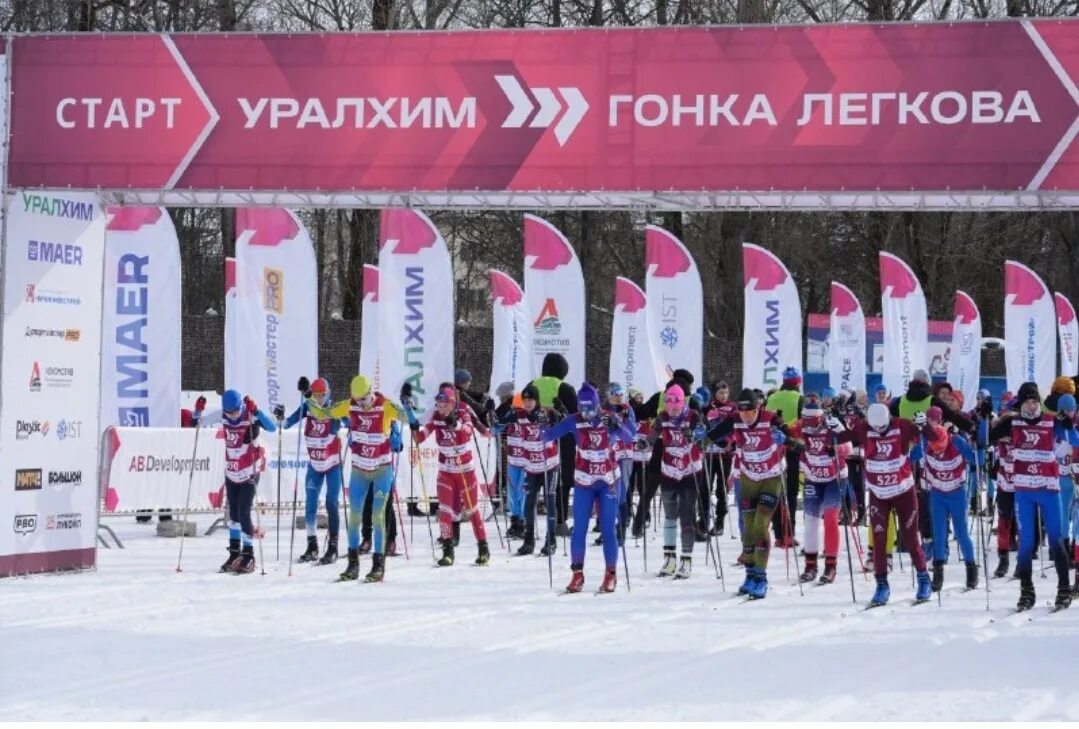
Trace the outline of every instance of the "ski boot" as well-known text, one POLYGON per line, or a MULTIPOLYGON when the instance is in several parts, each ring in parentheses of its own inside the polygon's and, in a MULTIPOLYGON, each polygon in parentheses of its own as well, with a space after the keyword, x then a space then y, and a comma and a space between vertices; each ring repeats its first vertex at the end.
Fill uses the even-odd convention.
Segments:
POLYGON ((358 549, 358 554, 363 555, 370 553, 372 546, 372 542, 370 537, 363 537, 360 545, 358 549))
POLYGON ((979 580, 978 565, 974 562, 965 562, 966 574, 966 590, 972 590, 977 589, 979 580))
POLYGON ((664 577, 673 576, 676 571, 676 557, 674 548, 664 548, 664 562, 657 576, 664 577))
POLYGON ((339 577, 339 581, 354 581, 358 579, 359 565, 359 552, 357 548, 349 548, 347 555, 348 562, 345 571, 339 577))
POLYGON ((998 564, 993 574, 995 578, 1002 578, 1006 577, 1009 569, 1009 552, 1004 550, 998 550, 998 564))
POLYGON ((454 565, 454 546, 452 540, 444 540, 442 544, 442 557, 438 560, 437 565, 440 567, 446 567, 454 565))
POLYGON ((297 559, 301 563, 311 562, 318 559, 318 544, 316 536, 309 536, 307 539, 307 550, 297 559))
POLYGON ((1032 579, 1029 575, 1021 578, 1020 597, 1016 607, 1017 612, 1025 611, 1034 607, 1036 600, 1036 596, 1032 579))
POLYGON ((933 567, 932 582, 931 586, 933 592, 938 592, 942 589, 944 581, 944 568, 946 563, 941 560, 933 560, 933 567))
POLYGON ((603 544, 603 536, 601 533, 593 542, 593 546, 602 546, 603 544))
POLYGON ((724 535, 724 522, 717 518, 717 522, 715 526, 709 531, 709 537, 719 537, 724 535))
POLYGON ((678 568, 674 575, 674 579, 687 579, 690 577, 692 568, 692 558, 689 556, 681 556, 679 563, 678 568))
POLYGON ((870 607, 876 607, 886 605, 890 598, 890 589, 887 577, 876 577, 877 586, 870 602, 870 607))
POLYGON ((698 527, 699 528, 695 528, 694 539, 696 543, 706 543, 709 539, 709 535, 707 531, 698 527))
POLYGON ((546 542, 544 546, 540 551, 540 555, 545 557, 552 556, 556 553, 557 547, 556 539, 552 537, 546 542))
POLYGON ((489 564, 490 560, 490 553, 488 544, 485 540, 478 542, 478 555, 474 563, 481 566, 489 564))
POLYGON ((584 582, 583 565, 579 564, 571 565, 572 575, 571 579, 565 590, 568 593, 579 593, 583 588, 584 582))
POLYGON ((1062 610, 1067 608, 1071 605, 1073 597, 1070 586, 1065 584, 1058 587, 1055 603, 1055 610, 1062 610))
POLYGON ((385 556, 376 553, 372 555, 372 566, 370 571, 365 577, 365 583, 369 583, 382 582, 384 577, 385 565, 385 556))
POLYGON ((915 602, 923 602, 928 600, 932 593, 932 584, 928 571, 919 571, 917 574, 917 587, 915 597, 915 602))
POLYGON ((516 553, 519 556, 532 555, 535 550, 535 544, 534 539, 526 536, 522 544, 516 553))
POLYGON ((819 580, 819 584, 833 584, 836 578, 836 570, 837 562, 836 557, 825 556, 825 566, 824 571, 819 580))
POLYGON ((812 582, 816 580, 818 576, 818 568, 817 570, 818 557, 817 553, 805 554, 805 563, 803 572, 798 579, 804 583, 812 582))
POLYGON ((617 568, 610 568, 605 571, 605 575, 598 592, 603 593, 611 593, 615 591, 617 583, 617 568))
POLYGON ((746 567, 744 581, 738 590, 738 594, 743 595, 749 595, 753 584, 756 579, 757 572, 755 567, 746 567))
POLYGON ((335 563, 338 557, 338 539, 336 535, 329 536, 326 552, 318 561, 318 565, 327 565, 335 563))
POLYGON ((747 593, 749 597, 755 600, 762 599, 766 597, 768 585, 766 570, 761 568, 755 568, 755 577, 747 593))
POLYGON ((240 539, 230 539, 228 550, 229 556, 219 569, 220 574, 233 571, 234 567, 233 563, 239 559, 240 553, 240 539))
POLYGON ((233 570, 236 574, 248 574, 253 572, 256 566, 254 553, 252 545, 246 545, 242 550, 238 561, 233 570))
POLYGON ((516 539, 524 539, 524 521, 518 517, 514 516, 510 518, 510 525, 506 532, 506 537, 516 539))

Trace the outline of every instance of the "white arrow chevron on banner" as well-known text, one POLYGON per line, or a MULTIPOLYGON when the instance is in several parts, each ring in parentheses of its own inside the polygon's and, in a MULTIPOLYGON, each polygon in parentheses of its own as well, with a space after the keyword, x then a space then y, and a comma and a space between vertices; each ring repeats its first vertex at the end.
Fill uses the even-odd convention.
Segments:
POLYGON ((516 77, 508 75, 499 75, 494 78, 511 104, 511 110, 501 125, 502 128, 522 128, 531 116, 530 128, 548 128, 555 123, 554 134, 560 145, 564 146, 590 107, 580 90, 575 87, 557 87, 558 95, 549 87, 532 87, 527 89, 520 84, 516 77))

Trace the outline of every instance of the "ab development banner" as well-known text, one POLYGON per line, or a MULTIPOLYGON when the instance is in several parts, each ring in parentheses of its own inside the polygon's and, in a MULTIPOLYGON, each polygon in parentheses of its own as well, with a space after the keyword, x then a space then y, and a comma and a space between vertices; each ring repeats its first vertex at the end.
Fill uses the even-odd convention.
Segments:
POLYGON ((22 192, 6 197, 6 236, 3 247, 3 347, 0 422, 0 514, 0 576, 48 570, 94 566, 99 493, 97 483, 101 369, 101 319, 106 220, 94 194, 80 193, 46 194, 22 192))
POLYGON ((954 389, 962 393, 965 403, 976 403, 976 392, 980 389, 981 363, 982 324, 979 311, 972 297, 963 291, 955 291, 953 336, 948 364, 947 379, 954 389))
POLYGON ((652 351, 648 328, 645 293, 632 281, 623 277, 617 277, 615 281, 615 303, 612 321, 611 346, 609 365, 609 382, 622 384, 627 389, 633 388, 641 391, 648 398, 668 381, 659 377, 652 351))
POLYGON ((883 334, 883 357, 882 382, 893 395, 902 394, 906 389, 914 372, 920 369, 931 372, 928 354, 928 323, 926 299, 920 283, 910 267, 901 259, 891 253, 879 252, 880 287, 882 302, 883 334))
POLYGON ((106 212, 106 255, 102 377, 102 425, 176 427, 180 425, 181 358, 181 265, 178 239, 171 218, 161 207, 109 207, 106 212))
POLYGON ((1060 374, 1074 377, 1079 375, 1079 323, 1074 306, 1063 294, 1055 293, 1054 297, 1056 307, 1060 348, 1060 374))
MULTIPOLYGON (((706 200, 708 191, 790 191, 799 206, 827 205, 815 192, 843 192, 850 207, 902 206, 926 192, 946 206, 964 189, 995 206, 1019 206, 1024 193, 1047 191, 1044 204, 1075 204, 1059 194, 1079 190, 1079 142, 1071 128, 1079 116, 1079 24, 1050 19, 986 23, 888 24, 411 33, 132 35, 21 37, 14 39, 12 185, 142 190, 280 190, 351 194, 364 191, 562 192, 567 205, 596 204, 587 191, 627 191, 626 200, 683 194, 706 200)), ((506 195, 505 204, 535 207, 535 196, 506 195)), ((762 196, 758 204, 791 204, 783 196, 762 196)))

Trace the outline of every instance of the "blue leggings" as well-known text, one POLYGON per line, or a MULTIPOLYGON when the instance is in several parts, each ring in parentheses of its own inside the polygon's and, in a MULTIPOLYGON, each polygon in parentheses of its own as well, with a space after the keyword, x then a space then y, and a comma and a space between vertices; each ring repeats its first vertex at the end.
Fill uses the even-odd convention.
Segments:
POLYGON ((349 487, 349 516, 347 528, 349 549, 358 549, 360 542, 360 532, 366 500, 369 490, 374 489, 371 511, 374 554, 384 554, 386 513, 386 504, 391 491, 393 475, 392 470, 388 465, 374 471, 362 471, 353 467, 351 473, 349 487))
POLYGON ((527 478, 527 474, 524 468, 517 466, 509 465, 507 467, 508 503, 511 516, 519 519, 523 519, 525 515, 525 483, 527 478))
POLYGON ((597 481, 590 485, 574 484, 573 519, 573 529, 571 539, 571 564, 583 566, 587 539, 593 507, 598 504, 599 525, 603 539, 603 552, 607 569, 617 568, 618 543, 616 529, 618 509, 618 492, 603 481, 597 481))
POLYGON ((933 560, 938 561, 947 561, 948 535, 948 524, 950 520, 964 562, 975 563, 974 548, 968 532, 967 516, 968 504, 966 492, 961 488, 948 492, 931 489, 930 495, 933 541, 933 560))
POLYGON ((1074 478, 1068 477, 1061 477, 1059 481, 1061 489, 1060 493, 1062 520, 1062 535, 1065 540, 1076 540, 1079 533, 1079 524, 1076 519, 1075 486, 1074 478))
POLYGON ((336 466, 325 472, 319 473, 309 466, 306 474, 305 485, 306 498, 305 503, 305 522, 307 537, 317 536, 317 515, 320 494, 324 480, 326 484, 326 506, 328 514, 329 535, 335 538, 339 532, 340 523, 339 502, 342 485, 341 467, 336 466))
POLYGON ((1066 568, 1067 561, 1063 546, 1061 510, 1061 501, 1059 493, 1045 489, 1033 490, 1017 489, 1015 493, 1015 504, 1019 529, 1019 544, 1017 560, 1017 575, 1029 577, 1032 573, 1032 561, 1035 548, 1035 523, 1036 513, 1040 510, 1043 527, 1046 532, 1050 555, 1057 561, 1058 573, 1062 561, 1065 566, 1065 580, 1067 576, 1066 568))

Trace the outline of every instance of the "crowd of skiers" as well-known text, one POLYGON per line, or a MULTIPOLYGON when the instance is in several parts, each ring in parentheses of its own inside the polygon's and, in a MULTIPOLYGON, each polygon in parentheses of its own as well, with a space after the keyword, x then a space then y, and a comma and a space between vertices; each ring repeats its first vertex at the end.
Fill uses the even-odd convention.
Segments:
POLYGON ((649 525, 655 495, 660 495, 663 553, 660 577, 690 578, 695 545, 725 533, 730 494, 737 510, 745 578, 738 592, 754 600, 768 592, 767 566, 772 545, 804 554, 803 582, 833 583, 836 579, 842 529, 862 557, 860 527, 868 527, 866 557, 877 581, 871 607, 888 603, 893 552, 906 551, 916 572, 915 602, 924 601, 943 587, 951 535, 965 564, 965 589, 978 588, 979 566, 968 516, 988 517, 996 534, 997 578, 1008 576, 1011 551, 1018 551, 1014 575, 1020 582, 1019 611, 1034 606, 1033 554, 1044 541, 1058 576, 1056 608, 1066 608, 1079 587, 1079 524, 1075 480, 1079 474, 1079 446, 1074 379, 1058 377, 1045 399, 1032 382, 1003 397, 997 413, 986 390, 970 405, 946 382, 933 383, 923 370, 915 371, 905 392, 896 397, 881 385, 872 392, 803 392, 799 371, 785 369, 781 386, 770 393, 744 388, 734 396, 726 383, 696 388, 691 373, 675 369, 665 389, 649 396, 613 382, 601 391, 587 382, 577 390, 564 382, 568 367, 561 355, 546 356, 540 377, 518 391, 508 382, 496 388, 494 400, 471 390, 471 376, 461 369, 438 389, 433 410, 421 420, 408 384, 393 399, 375 391, 364 374, 351 379, 349 397, 334 404, 326 379, 301 380, 302 405, 288 416, 280 405, 269 416, 235 390, 222 397, 230 539, 224 571, 253 571, 251 510, 258 478, 258 433, 300 425, 309 461, 305 483, 307 546, 299 562, 335 563, 346 455, 348 563, 341 580, 359 579, 359 556, 374 547, 369 583, 383 580, 387 552, 392 553, 397 461, 405 437, 435 445, 440 567, 453 565, 461 522, 469 521, 478 545, 476 565, 490 562, 474 448, 476 433, 496 438, 500 477, 483 479, 505 484, 490 500, 509 516, 508 538, 519 540, 518 556, 537 552, 537 513, 545 516, 539 553, 552 560, 559 538, 569 537, 571 578, 566 592, 581 592, 592 516, 596 519, 605 566, 599 592, 616 590, 619 550, 629 537, 639 539, 649 525), (318 557, 317 508, 324 485, 330 535, 324 555, 318 557), (799 495, 805 522, 802 545, 794 538, 799 495), (348 432, 344 449, 337 434, 341 426, 348 432))

